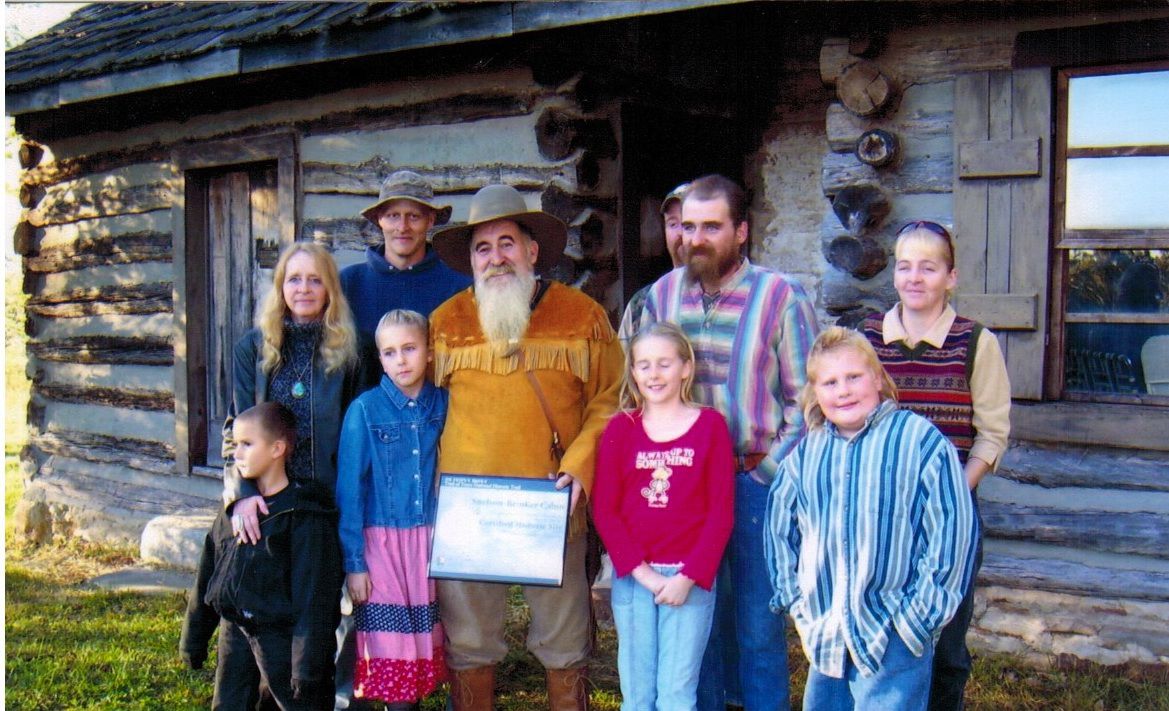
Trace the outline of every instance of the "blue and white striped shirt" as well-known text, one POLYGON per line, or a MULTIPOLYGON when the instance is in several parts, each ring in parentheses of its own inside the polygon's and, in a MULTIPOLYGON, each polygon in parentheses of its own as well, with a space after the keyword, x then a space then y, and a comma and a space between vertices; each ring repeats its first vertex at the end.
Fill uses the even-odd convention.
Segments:
POLYGON ((846 653, 865 678, 877 672, 893 629, 916 656, 935 643, 938 634, 957 609, 970 578, 976 539, 973 506, 955 447, 926 419, 885 400, 870 414, 863 428, 851 440, 841 436, 831 422, 812 430, 783 462, 770 489, 765 536, 766 559, 775 594, 770 607, 791 613, 810 663, 821 673, 838 678, 844 677, 846 653))

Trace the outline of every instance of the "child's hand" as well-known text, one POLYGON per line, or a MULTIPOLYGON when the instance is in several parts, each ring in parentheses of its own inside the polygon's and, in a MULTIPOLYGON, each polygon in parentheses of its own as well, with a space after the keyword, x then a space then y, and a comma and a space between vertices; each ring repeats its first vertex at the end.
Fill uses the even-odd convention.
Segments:
POLYGON ((257 495, 239 500, 233 505, 231 518, 233 533, 245 543, 254 544, 260 540, 261 536, 258 516, 260 512, 268 514, 268 508, 262 496, 257 495))
POLYGON ((643 562, 633 570, 631 574, 636 581, 653 594, 657 596, 665 585, 668 579, 656 571, 648 564, 643 562))
POLYGON ((655 603, 660 605, 679 606, 683 605, 687 599, 689 592, 695 582, 680 572, 666 579, 667 580, 662 589, 658 591, 655 597, 655 603))
POLYGON ((368 573, 351 573, 346 576, 346 582, 351 602, 356 605, 363 604, 367 602, 371 593, 371 583, 368 573))

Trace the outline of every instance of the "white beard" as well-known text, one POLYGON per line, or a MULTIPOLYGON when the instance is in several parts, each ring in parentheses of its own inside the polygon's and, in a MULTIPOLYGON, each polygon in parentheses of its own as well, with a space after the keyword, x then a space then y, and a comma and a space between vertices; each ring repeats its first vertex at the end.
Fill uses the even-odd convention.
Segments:
POLYGON ((487 274, 475 276, 475 294, 480 324, 489 341, 495 345, 502 355, 510 355, 517 347, 528 326, 531 313, 530 304, 536 282, 535 274, 513 272, 511 279, 487 279, 487 274))

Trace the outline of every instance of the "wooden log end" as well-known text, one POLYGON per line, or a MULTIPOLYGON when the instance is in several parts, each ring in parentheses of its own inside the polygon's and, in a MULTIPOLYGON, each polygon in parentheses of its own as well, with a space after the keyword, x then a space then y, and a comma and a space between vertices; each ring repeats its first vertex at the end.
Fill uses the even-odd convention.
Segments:
POLYGON ((36 229, 29 221, 21 221, 16 226, 13 237, 13 244, 14 252, 23 256, 33 255, 36 233, 36 229))
POLYGON ((21 167, 26 170, 36 167, 40 162, 44 154, 44 149, 42 146, 28 142, 23 142, 19 149, 19 159, 21 167))
POLYGON ((863 117, 872 116, 881 112, 892 103, 895 93, 895 87, 889 78, 884 75, 876 64, 867 60, 860 60, 844 69, 837 83, 837 94, 844 106, 853 113, 863 117))
POLYGON ((899 142, 895 134, 881 129, 873 129, 863 133, 856 142, 854 152, 859 161, 875 168, 884 167, 893 163, 899 155, 899 142))
POLYGON ((850 235, 843 235, 831 241, 825 255, 830 264, 862 280, 870 279, 884 269, 888 261, 885 251, 872 239, 865 237, 854 237, 850 235))
POLYGON ((563 110, 555 108, 547 108, 541 113, 535 125, 537 145, 541 155, 548 160, 562 160, 572 153, 574 142, 577 136, 577 120, 569 115, 563 110))

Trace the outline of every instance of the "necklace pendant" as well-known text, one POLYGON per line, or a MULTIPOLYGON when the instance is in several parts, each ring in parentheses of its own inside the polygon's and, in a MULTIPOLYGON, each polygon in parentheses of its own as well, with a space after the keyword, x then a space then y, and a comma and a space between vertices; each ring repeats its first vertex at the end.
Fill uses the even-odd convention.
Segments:
POLYGON ((294 399, 303 399, 307 394, 308 390, 304 383, 300 381, 296 381, 291 388, 291 393, 294 399))

